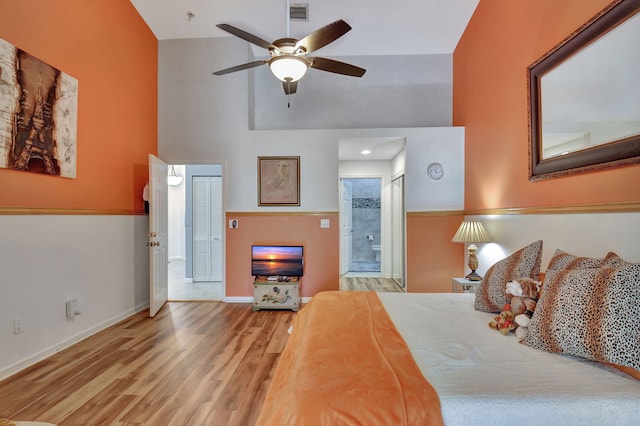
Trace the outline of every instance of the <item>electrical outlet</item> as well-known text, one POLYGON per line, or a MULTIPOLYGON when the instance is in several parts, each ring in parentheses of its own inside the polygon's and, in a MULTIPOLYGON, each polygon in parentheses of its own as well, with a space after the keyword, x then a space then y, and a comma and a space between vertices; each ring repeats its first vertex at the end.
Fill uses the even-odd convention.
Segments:
POLYGON ((78 309, 77 299, 70 299, 72 300, 67 300, 65 304, 66 308, 66 315, 68 319, 72 319, 76 317, 75 316, 79 314, 78 309))
POLYGON ((323 228, 329 228, 330 226, 330 220, 328 219, 321 219, 320 222, 320 227, 323 228))
POLYGON ((21 318, 17 318, 15 319, 14 320, 14 334, 18 334, 22 333, 23 330, 22 325, 22 320, 21 318))

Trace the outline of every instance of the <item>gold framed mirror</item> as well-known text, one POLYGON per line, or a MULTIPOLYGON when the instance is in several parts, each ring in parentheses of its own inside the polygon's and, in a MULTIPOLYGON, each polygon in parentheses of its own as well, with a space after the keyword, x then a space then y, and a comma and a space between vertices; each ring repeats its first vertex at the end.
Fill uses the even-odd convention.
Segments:
POLYGON ((528 75, 530 158, 529 179, 533 181, 616 166, 640 163, 640 27, 640 0, 616 0, 601 12, 542 57, 528 67, 528 75))

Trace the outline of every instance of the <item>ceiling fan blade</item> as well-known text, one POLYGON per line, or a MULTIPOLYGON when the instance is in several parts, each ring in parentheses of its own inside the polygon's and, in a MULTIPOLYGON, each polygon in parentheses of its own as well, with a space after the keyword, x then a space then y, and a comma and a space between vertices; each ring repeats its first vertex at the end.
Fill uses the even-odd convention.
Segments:
POLYGON ((264 48, 268 50, 275 47, 272 43, 258 37, 245 31, 235 27, 228 24, 218 24, 217 27, 248 42, 264 48))
POLYGON ((297 90, 297 86, 298 82, 297 81, 291 82, 286 81, 282 83, 284 84, 283 85, 286 96, 287 95, 295 94, 297 90))
POLYGON ((224 69, 213 73, 214 75, 218 75, 218 76, 234 72, 251 68, 259 66, 267 63, 269 61, 263 60, 260 60, 256 61, 240 65, 224 69))
POLYGON ((296 44, 295 48, 304 47, 308 53, 312 51, 318 50, 334 41, 351 30, 351 26, 342 20, 338 20, 317 30, 300 40, 296 44))
POLYGON ((361 77, 365 74, 366 70, 362 68, 346 63, 338 61, 331 59, 319 57, 312 58, 307 58, 311 63, 310 67, 312 68, 330 72, 345 75, 357 77, 361 77))

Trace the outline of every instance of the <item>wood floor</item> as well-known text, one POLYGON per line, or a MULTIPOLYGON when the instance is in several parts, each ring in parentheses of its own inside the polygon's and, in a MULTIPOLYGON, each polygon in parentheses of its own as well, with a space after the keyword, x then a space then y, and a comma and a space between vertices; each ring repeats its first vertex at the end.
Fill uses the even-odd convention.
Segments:
POLYGON ((287 330, 295 314, 291 311, 265 311, 253 312, 250 304, 228 304, 220 302, 171 302, 164 306, 155 319, 147 318, 148 312, 142 312, 55 355, 5 380, 0 383, 0 416, 17 420, 43 421, 65 425, 253 425, 258 414, 276 364, 288 338, 287 330))
POLYGON ((396 282, 396 281, 390 278, 372 277, 340 277, 340 281, 339 285, 341 291, 364 291, 387 292, 405 292, 396 282))
MULTIPOLYGON (((141 312, 5 380, 0 383, 0 418, 49 422, 62 425, 253 425, 258 415, 276 365, 289 336, 287 331, 295 315, 292 311, 265 311, 253 312, 250 304, 229 304, 221 302, 168 302, 154 319, 148 317, 148 311, 141 312)), ((401 291, 394 281, 380 278, 340 278, 340 284, 346 290, 401 291)))

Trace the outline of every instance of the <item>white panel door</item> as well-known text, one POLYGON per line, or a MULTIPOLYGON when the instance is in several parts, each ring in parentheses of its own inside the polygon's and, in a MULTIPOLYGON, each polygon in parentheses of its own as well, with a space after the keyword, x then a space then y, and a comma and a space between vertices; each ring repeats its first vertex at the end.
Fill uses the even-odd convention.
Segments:
POLYGON ((222 281, 222 273, 222 181, 222 177, 199 176, 193 178, 192 183, 193 203, 192 207, 193 215, 193 278, 194 282, 222 281))
POLYGON ((167 164, 153 155, 149 154, 149 227, 149 239, 147 243, 150 249, 150 317, 154 317, 168 299, 168 205, 167 164))
POLYGON ((352 254, 352 183, 341 178, 340 182, 341 186, 340 190, 341 196, 340 225, 340 256, 341 260, 340 275, 342 275, 349 272, 352 254))

